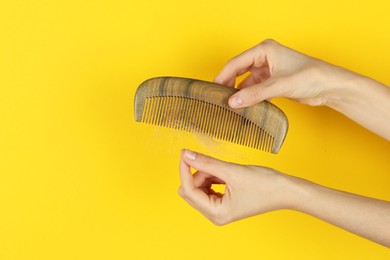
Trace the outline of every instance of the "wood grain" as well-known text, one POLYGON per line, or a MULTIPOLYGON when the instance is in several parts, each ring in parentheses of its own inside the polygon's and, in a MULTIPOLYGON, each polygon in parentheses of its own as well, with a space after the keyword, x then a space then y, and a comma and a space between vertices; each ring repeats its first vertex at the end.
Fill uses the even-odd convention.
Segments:
POLYGON ((264 101, 248 108, 233 109, 228 106, 228 98, 239 90, 214 83, 193 79, 172 77, 159 77, 147 80, 138 87, 135 97, 135 117, 136 121, 177 128, 181 121, 183 130, 192 131, 200 131, 211 135, 216 138, 249 146, 255 147, 254 143, 252 139, 260 139, 256 142, 262 142, 261 149, 275 153, 279 151, 282 145, 288 130, 288 121, 284 113, 277 107, 268 101, 264 101), (173 117, 176 123, 172 123, 173 117))

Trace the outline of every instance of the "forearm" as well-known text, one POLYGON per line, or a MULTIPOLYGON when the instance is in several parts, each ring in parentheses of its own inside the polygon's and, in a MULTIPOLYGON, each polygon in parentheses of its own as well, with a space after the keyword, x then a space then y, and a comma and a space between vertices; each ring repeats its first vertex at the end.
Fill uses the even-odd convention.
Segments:
POLYGON ((342 85, 329 100, 327 105, 332 108, 340 112, 350 118, 364 127, 390 141, 390 88, 381 83, 366 77, 353 73, 348 73, 346 80, 340 82, 342 85))
POLYGON ((386 246, 390 248, 390 202, 361 196, 328 188, 316 184, 305 180, 297 179, 293 180, 295 192, 295 199, 292 208, 301 212, 311 215, 356 234, 386 246))

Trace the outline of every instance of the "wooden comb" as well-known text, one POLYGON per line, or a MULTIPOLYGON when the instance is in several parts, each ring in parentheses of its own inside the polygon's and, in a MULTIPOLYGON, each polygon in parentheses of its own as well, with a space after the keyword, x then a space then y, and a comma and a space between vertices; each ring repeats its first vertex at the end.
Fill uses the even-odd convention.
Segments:
POLYGON ((238 91, 237 89, 199 80, 173 77, 160 77, 147 80, 138 87, 135 97, 135 117, 136 121, 192 132, 205 134, 214 138, 227 141, 273 153, 277 153, 283 144, 288 128, 288 122, 286 116, 279 108, 267 101, 261 102, 253 106, 246 108, 233 109, 228 106, 228 100, 230 96, 238 91))

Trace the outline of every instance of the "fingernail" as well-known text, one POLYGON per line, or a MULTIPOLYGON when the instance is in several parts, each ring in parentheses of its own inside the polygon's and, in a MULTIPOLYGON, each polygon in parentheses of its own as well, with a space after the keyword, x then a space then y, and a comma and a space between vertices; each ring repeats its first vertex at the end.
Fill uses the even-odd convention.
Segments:
POLYGON ((233 107, 240 107, 243 103, 242 99, 241 98, 237 96, 233 96, 230 100, 230 106, 233 107))
POLYGON ((192 151, 188 150, 185 150, 184 152, 184 156, 189 160, 194 161, 196 158, 196 153, 192 151))

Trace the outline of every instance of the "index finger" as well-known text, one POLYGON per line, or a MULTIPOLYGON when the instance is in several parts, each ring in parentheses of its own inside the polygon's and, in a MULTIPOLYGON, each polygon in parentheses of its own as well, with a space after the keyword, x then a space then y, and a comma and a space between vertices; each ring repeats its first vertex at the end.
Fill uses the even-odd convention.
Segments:
POLYGON ((216 77, 215 76, 214 82, 223 85, 234 87, 236 77, 237 77, 247 72, 253 66, 257 66, 261 67, 262 65, 266 64, 266 54, 262 47, 261 49, 261 44, 247 50, 231 59, 227 63, 216 77))

